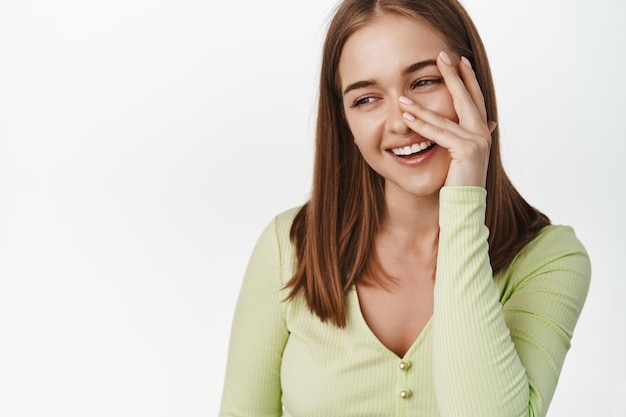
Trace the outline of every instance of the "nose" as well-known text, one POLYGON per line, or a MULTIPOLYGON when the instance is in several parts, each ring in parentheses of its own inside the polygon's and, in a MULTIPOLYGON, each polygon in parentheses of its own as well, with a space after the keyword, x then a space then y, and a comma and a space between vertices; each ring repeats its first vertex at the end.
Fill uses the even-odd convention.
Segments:
POLYGON ((410 130, 406 123, 403 115, 403 111, 400 109, 398 99, 388 102, 387 117, 387 127, 389 131, 398 135, 405 136, 409 134, 410 130))

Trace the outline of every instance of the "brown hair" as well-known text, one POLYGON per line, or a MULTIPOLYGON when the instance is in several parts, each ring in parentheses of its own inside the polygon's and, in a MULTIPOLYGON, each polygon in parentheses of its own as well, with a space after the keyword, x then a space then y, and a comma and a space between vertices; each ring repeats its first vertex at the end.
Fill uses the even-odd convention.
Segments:
MULTIPOLYGON (((338 70, 339 60, 346 41, 355 31, 383 12, 397 13, 428 23, 446 38, 451 49, 470 60, 485 98, 488 120, 498 121, 494 86, 486 53, 478 33, 468 14, 456 0, 345 0, 337 8, 329 27, 323 49, 317 120, 316 143, 312 191, 309 202, 303 206, 294 219, 290 235, 296 249, 297 267, 295 274, 285 287, 290 288, 289 300, 302 292, 311 311, 323 321, 329 320, 340 328, 346 325, 345 293, 364 273, 376 269, 373 246, 384 211, 383 178, 369 167, 354 144, 352 135, 344 117, 338 70)), ((493 132, 486 186, 487 192, 486 224, 489 229, 489 255, 494 273, 509 264, 515 255, 549 223, 549 219, 525 201, 511 183, 503 169, 499 146, 499 133, 497 127, 493 132)))

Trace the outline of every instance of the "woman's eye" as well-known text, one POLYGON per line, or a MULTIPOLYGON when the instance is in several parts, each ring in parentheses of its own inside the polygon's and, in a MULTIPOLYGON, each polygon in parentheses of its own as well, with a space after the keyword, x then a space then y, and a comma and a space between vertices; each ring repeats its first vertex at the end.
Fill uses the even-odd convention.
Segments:
POLYGON ((424 87, 432 85, 444 83, 442 78, 424 78, 426 79, 421 79, 417 80, 411 85, 411 89, 417 88, 420 87, 424 87))
POLYGON ((373 103, 376 100, 375 97, 368 96, 370 97, 366 97, 360 98, 356 100, 352 103, 350 107, 356 107, 373 103))

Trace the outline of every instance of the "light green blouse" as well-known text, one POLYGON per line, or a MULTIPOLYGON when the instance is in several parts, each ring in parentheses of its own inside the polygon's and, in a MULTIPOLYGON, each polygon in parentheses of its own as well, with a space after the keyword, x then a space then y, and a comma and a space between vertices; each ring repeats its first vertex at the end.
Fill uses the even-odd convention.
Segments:
POLYGON ((262 234, 251 257, 241 290, 234 318, 220 416, 291 417, 381 417, 385 416, 430 417, 495 417, 544 416, 551 401, 572 335, 587 294, 590 280, 590 265, 588 255, 570 227, 548 226, 520 252, 506 269, 493 276, 489 261, 487 239, 489 231, 484 224, 486 191, 477 187, 444 187, 440 193, 440 233, 433 317, 403 358, 396 356, 377 339, 364 321, 355 288, 347 293, 348 314, 346 328, 342 329, 321 321, 311 313, 302 297, 289 302, 282 301, 287 293, 280 288, 293 276, 296 255, 288 236, 297 208, 276 217, 262 234))

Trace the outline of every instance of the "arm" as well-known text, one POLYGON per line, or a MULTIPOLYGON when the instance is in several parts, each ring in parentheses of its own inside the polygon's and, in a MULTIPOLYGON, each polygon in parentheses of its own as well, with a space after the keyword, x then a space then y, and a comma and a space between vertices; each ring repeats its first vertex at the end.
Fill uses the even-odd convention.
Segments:
POLYGON ((553 394, 575 325, 587 294, 590 272, 589 261, 586 253, 569 228, 564 228, 541 235, 521 252, 507 272, 513 285, 504 296, 504 306, 500 302, 501 295, 493 279, 489 261, 487 241, 488 231, 484 224, 485 190, 477 187, 445 187, 441 192, 440 225, 441 229, 435 300, 433 336, 433 370, 436 392, 442 416, 497 417, 544 416, 553 394))
POLYGON ((469 61, 461 57, 457 66, 444 51, 437 57, 437 64, 453 100, 458 121, 448 119, 403 97, 399 99, 409 128, 448 150, 451 160, 445 185, 440 194, 440 235, 433 319, 433 372, 437 399, 443 417, 492 417, 544 416, 553 394, 570 338, 588 291, 590 269, 587 254, 572 233, 559 235, 556 239, 538 248, 537 240, 542 241, 554 230, 544 232, 519 255, 509 270, 510 293, 503 294, 504 307, 500 303, 500 295, 493 278, 489 260, 487 237, 489 232, 484 224, 486 191, 480 187, 485 187, 494 122, 489 121, 482 91, 469 61))
POLYGON ((232 327, 226 375, 220 413, 220 417, 273 417, 282 415, 280 373, 282 354, 288 335, 281 304, 283 295, 280 290, 282 286, 280 249, 277 234, 277 220, 274 220, 264 231, 260 237, 249 261, 237 304, 232 327))

